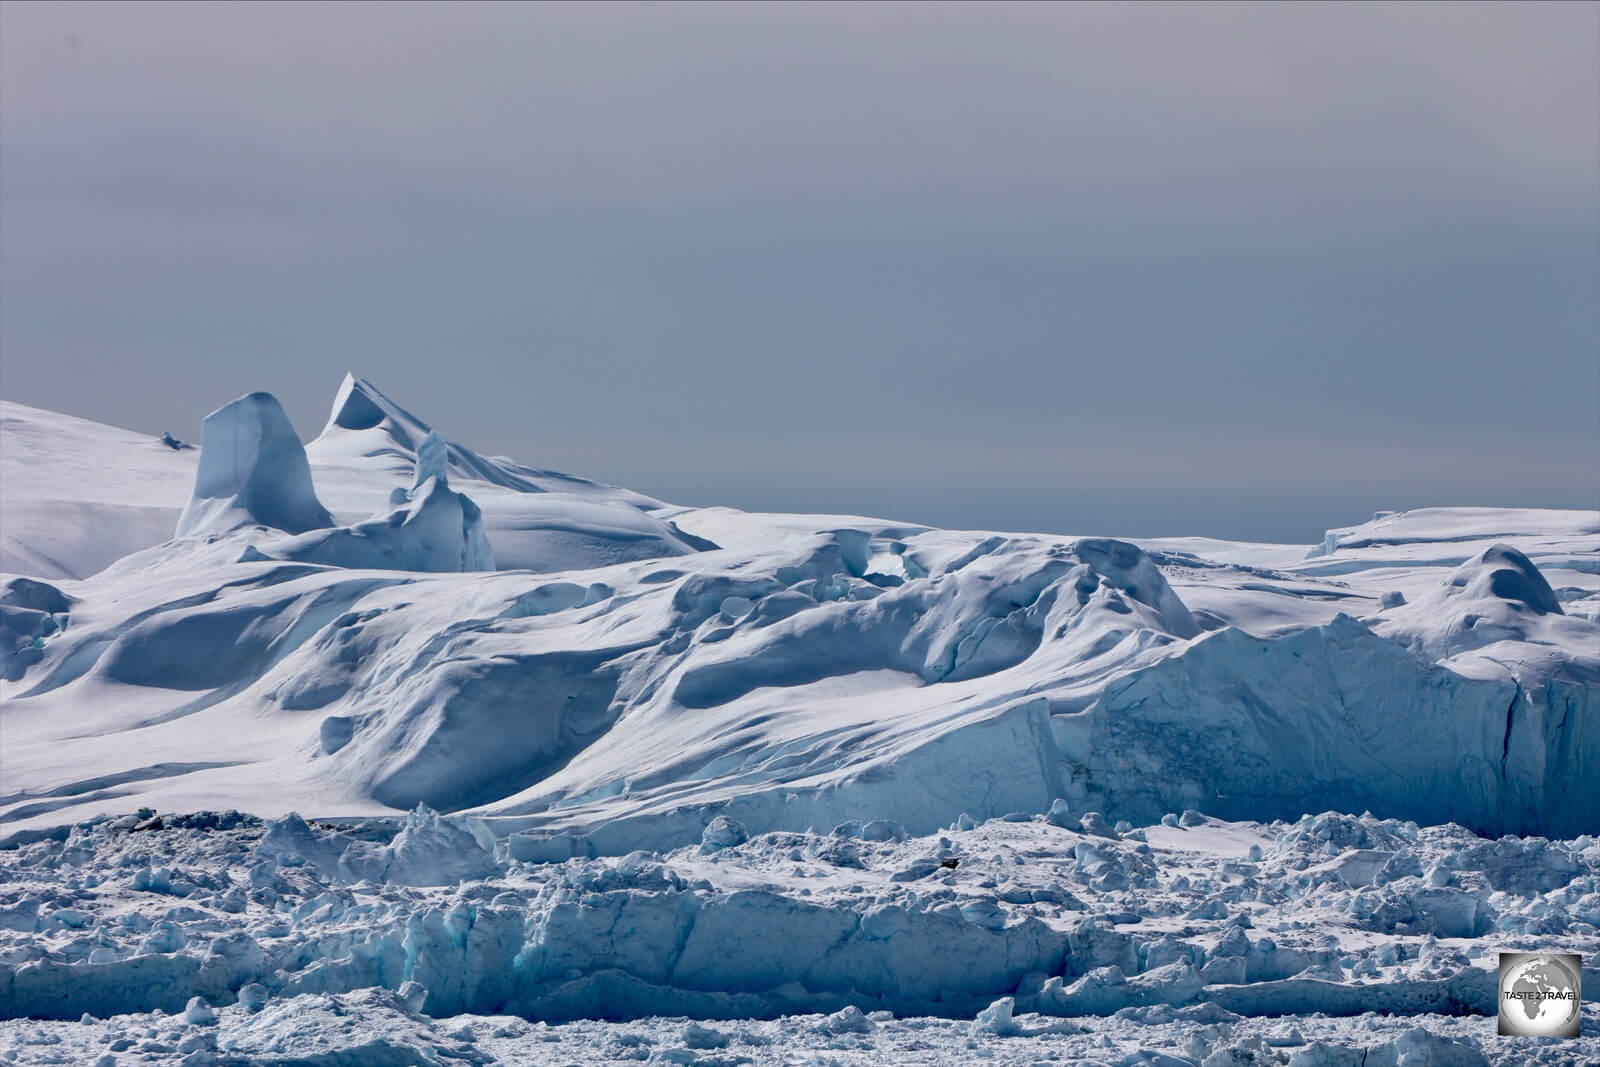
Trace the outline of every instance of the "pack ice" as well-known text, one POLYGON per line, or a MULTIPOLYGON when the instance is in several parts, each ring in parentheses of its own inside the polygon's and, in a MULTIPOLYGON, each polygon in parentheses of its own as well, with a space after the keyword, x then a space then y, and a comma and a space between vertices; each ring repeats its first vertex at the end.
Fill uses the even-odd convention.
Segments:
POLYGON ((346 377, 321 435, 304 446, 275 398, 254 392, 210 414, 198 450, 7 402, 0 418, 0 835, 0 1004, 13 1021, 0 1034, 22 1062, 568 1062, 582 1056, 687 1063, 1088 1058, 1110 1063, 1463 1063, 1600 1049, 1492 1037, 1492 946, 1593 952, 1600 940, 1600 599, 1600 513, 1472 508, 1389 511, 1310 546, 953 531, 878 519, 688 507, 478 453, 446 437, 360 379, 346 377))

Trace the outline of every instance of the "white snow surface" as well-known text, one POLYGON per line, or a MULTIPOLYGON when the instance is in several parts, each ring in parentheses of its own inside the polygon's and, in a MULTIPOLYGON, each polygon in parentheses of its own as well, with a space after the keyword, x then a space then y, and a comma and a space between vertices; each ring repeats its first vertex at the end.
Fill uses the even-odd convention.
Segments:
MULTIPOLYGON (((1594 843, 1600 829, 1600 513, 1440 507, 1384 514, 1313 546, 945 530, 860 516, 753 514, 680 505, 482 455, 443 436, 362 379, 346 377, 322 434, 304 447, 267 394, 250 394, 206 419, 203 449, 157 440, 12 403, 0 407, 0 970, 9 1015, 117 1015, 132 1022, 0 1030, 34 1055, 178 1056, 167 1032, 194 994, 222 1009, 199 1028, 225 1040, 182 1055, 233 1055, 239 1062, 570 1062, 561 1043, 624 1041, 623 1030, 583 1029, 590 1018, 643 1019, 613 1059, 783 1063, 775 1050, 814 1050, 819 1063, 1099 1057, 1105 1063, 1357 1063, 1321 1045, 1365 1049, 1366 1062, 1483 1062, 1487 1033, 1452 1017, 1479 1010, 1484 937, 1593 941, 1597 924, 1594 843), (1270 921, 1336 939, 1328 953, 1204 976, 1224 929, 1263 901, 1270 921), (1405 955, 1363 967, 1397 937, 1463 940, 1437 995, 1352 992, 1395 972, 1405 955), (1485 867, 1512 853, 1557 870, 1510 903, 1485 867), (1133 940, 1115 953, 1070 935, 1093 914, 1133 940), (772 1019, 709 1035, 660 1017, 772 1019), (1298 1022, 1297 1037, 1258 1019, 1316 1012, 1367 1020, 1298 1022), (990 872, 938 866, 975 841, 990 872), (143 808, 170 821, 158 832, 115 817, 143 808), (1308 839, 1266 876, 1251 846, 1270 856, 1308 839), (359 1037, 429 1052, 351 1051, 359 1037), (271 1043, 303 1025, 299 1061, 271 1043), (1115 1016, 1087 1029, 1049 1021, 1115 1016)), ((1415 946, 1417 965, 1436 957, 1433 941, 1415 946)))

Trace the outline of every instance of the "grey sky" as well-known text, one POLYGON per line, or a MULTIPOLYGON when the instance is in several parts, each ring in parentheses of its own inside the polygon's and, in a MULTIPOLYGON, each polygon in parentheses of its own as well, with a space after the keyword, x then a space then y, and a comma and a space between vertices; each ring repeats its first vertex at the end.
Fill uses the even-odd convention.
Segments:
POLYGON ((353 368, 450 435, 477 447, 691 503, 884 513, 950 525, 1142 534, 1193 532, 1309 541, 1376 508, 1462 502, 1600 507, 1600 5, 645 6, 7 5, 0 9, 0 395, 140 429, 194 435, 205 412, 252 388, 275 391, 307 438, 318 430, 342 371, 353 368))

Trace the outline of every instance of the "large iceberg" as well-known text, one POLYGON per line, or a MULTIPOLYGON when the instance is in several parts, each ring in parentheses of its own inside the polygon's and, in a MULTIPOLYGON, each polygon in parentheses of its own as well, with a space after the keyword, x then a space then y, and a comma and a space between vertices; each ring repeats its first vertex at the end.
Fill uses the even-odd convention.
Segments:
POLYGON ((926 833, 964 813, 978 819, 1065 802, 1137 822, 1186 808, 1233 818, 1290 818, 1328 808, 1466 825, 1483 832, 1576 834, 1600 829, 1600 793, 1583 785, 1600 756, 1600 636, 1595 514, 1441 509, 1383 515, 1307 560, 1305 548, 971 533, 836 516, 745 516, 727 509, 641 508, 642 499, 593 489, 571 517, 655 524, 658 546, 637 556, 573 549, 544 574, 505 569, 487 501, 575 500, 539 485, 507 489, 512 469, 455 446, 366 383, 347 378, 315 453, 342 441, 364 463, 396 461, 405 467, 312 467, 276 401, 254 393, 209 416, 191 501, 180 541, 146 550, 59 591, 70 612, 8 607, 6 802, 0 813, 13 835, 93 815, 109 780, 127 803, 205 806, 221 792, 247 810, 400 813, 419 805, 480 814, 495 831, 573 840, 600 854, 696 842, 716 814, 768 832, 882 817, 926 833), (383 495, 374 518, 339 524, 317 502, 323 479, 346 501, 351 481, 370 480, 383 495))
POLYGON ((1493 1003, 1485 946, 1596 947, 1600 789, 1600 515, 1582 511, 1424 509, 1383 514, 1311 546, 947 531, 890 520, 685 507, 472 452, 352 377, 321 436, 304 449, 272 397, 253 393, 208 416, 200 452, 8 404, 0 454, 6 574, 0 581, 0 1014, 92 1020, 0 1028, 24 1063, 38 1044, 85 1063, 104 1056, 283 1058, 292 1031, 306 1062, 528 1061, 530 1025, 599 1061, 732 1062, 771 1044, 943 1062, 988 1058, 1006 1043, 1077 1058, 1164 1064, 1485 1062, 1469 1030, 1445 1018, 1493 1003), (583 1027, 596 1017, 640 1019, 637 1040, 583 1027))

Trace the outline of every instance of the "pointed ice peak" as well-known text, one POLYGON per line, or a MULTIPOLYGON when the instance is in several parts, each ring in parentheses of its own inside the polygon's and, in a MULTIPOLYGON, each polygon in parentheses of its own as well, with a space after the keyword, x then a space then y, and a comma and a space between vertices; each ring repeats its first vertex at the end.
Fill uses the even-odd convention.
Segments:
POLYGON ((336 455, 376 458, 395 467, 409 457, 413 462, 413 491, 434 473, 442 478, 451 468, 458 480, 486 481, 522 492, 540 492, 546 489, 527 475, 544 476, 577 486, 592 484, 550 472, 535 471, 484 457, 436 432, 430 425, 385 395, 369 380, 347 372, 336 395, 328 422, 310 450, 320 458, 336 455))
POLYGON ((221 533, 243 526, 261 525, 296 533, 333 526, 333 519, 316 496, 305 451, 278 399, 268 392, 254 392, 231 402, 208 415, 203 422, 202 449, 192 496, 179 521, 176 532, 179 537, 221 533))
POLYGON ((447 486, 448 446, 444 438, 437 430, 430 430, 417 446, 415 472, 411 491, 414 495, 430 477, 436 479, 440 487, 447 486))
MULTIPOLYGON (((418 454, 434 428, 386 395, 369 380, 347 372, 336 394, 328 420, 319 437, 306 447, 318 463, 355 464, 381 469, 386 476, 446 469, 458 485, 468 482, 485 482, 518 492, 539 493, 552 491, 595 495, 649 509, 664 506, 659 500, 561 473, 526 466, 502 457, 486 457, 447 437, 441 439, 444 455, 443 468, 436 468, 432 459, 424 462, 418 454)), ((418 485, 425 476, 415 478, 418 485)))
POLYGON ((335 430, 361 431, 383 427, 398 446, 407 449, 415 449, 419 441, 431 431, 430 426, 388 398, 368 380, 347 372, 336 394, 327 424, 322 431, 324 436, 335 430))
POLYGON ((371 398, 361 381, 351 373, 347 372, 336 394, 328 425, 351 430, 367 429, 377 425, 384 417, 384 412, 371 398))

